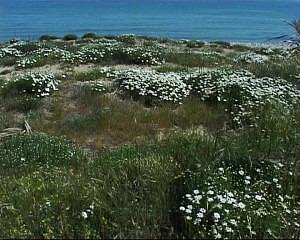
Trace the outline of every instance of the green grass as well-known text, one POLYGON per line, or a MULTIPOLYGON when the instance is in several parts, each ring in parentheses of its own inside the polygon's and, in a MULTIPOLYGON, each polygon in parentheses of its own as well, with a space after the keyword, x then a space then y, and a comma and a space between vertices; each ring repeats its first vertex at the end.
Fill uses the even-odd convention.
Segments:
POLYGON ((173 72, 183 72, 188 71, 188 67, 175 65, 170 65, 164 64, 166 65, 163 65, 159 67, 156 69, 157 71, 162 73, 173 72))
POLYGON ((105 73, 99 69, 94 69, 89 71, 76 73, 74 75, 74 79, 77 81, 83 82, 84 81, 92 81, 100 79, 106 77, 106 73, 105 73))
POLYGON ((11 66, 15 65, 17 59, 15 58, 17 57, 13 57, 7 56, 0 59, 0 66, 11 66))
POLYGON ((285 62, 278 63, 274 63, 254 64, 250 64, 245 67, 247 69, 258 77, 270 77, 274 78, 279 77, 288 81, 293 82, 296 80, 295 77, 296 75, 300 74, 300 70, 299 65, 295 62, 291 62, 283 61, 285 62))
POLYGON ((26 113, 30 111, 36 110, 42 106, 43 104, 41 100, 31 96, 19 96, 15 97, 12 97, 0 98, 2 102, 1 104, 7 112, 8 111, 15 111, 23 113, 26 113))
MULTIPOLYGON (((299 199, 299 166, 297 160, 299 153, 299 123, 289 118, 282 118, 278 115, 271 116, 266 112, 266 120, 256 129, 250 129, 234 135, 222 134, 213 135, 205 134, 180 134, 155 145, 125 146, 113 151, 94 157, 92 161, 86 159, 79 150, 62 139, 44 135, 16 136, 1 140, 0 144, 3 176, 1 180, 0 199, 3 204, 0 221, 2 237, 12 237, 80 238, 170 238, 194 237, 197 226, 192 230, 178 209, 182 203, 184 194, 188 193, 197 187, 205 187, 206 177, 222 162, 227 166, 237 167, 242 165, 247 172, 253 172, 255 167, 263 160, 283 162, 285 166, 282 173, 283 191, 299 199), (294 174, 292 178, 285 174, 285 168, 292 169, 294 174)), ((266 237, 266 226, 283 237, 295 236, 296 231, 288 232, 277 228, 280 219, 275 216, 264 221, 273 221, 274 225, 258 220, 257 236, 266 237)), ((267 179, 267 175, 256 175, 257 181, 267 179)), ((245 216, 252 217, 253 212, 244 212, 245 216)), ((273 174, 265 169, 266 174, 273 174)), ((212 226, 207 222, 207 229, 212 226)), ((242 233, 244 229, 238 229, 242 233)), ((238 190, 235 185, 234 190, 238 190)))
POLYGON ((214 57, 204 56, 200 54, 186 52, 188 53, 167 53, 166 56, 166 62, 175 64, 180 65, 186 67, 215 67, 219 65, 224 63, 224 64, 228 61, 223 57, 218 57, 220 56, 214 57))

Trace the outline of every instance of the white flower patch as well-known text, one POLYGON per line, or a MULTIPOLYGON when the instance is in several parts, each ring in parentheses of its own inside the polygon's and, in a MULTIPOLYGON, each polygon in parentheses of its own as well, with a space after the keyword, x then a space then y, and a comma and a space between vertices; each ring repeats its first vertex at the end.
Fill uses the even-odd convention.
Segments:
POLYGON ((140 47, 131 47, 123 46, 120 42, 106 43, 100 42, 97 44, 91 44, 83 47, 79 50, 74 52, 65 52, 62 57, 62 62, 75 63, 83 63, 81 64, 98 62, 106 58, 111 58, 115 57, 119 59, 124 58, 135 64, 155 65, 159 65, 165 62, 162 56, 161 52, 156 49, 151 49, 140 47))
POLYGON ((7 57, 5 56, 19 57, 23 56, 23 53, 17 49, 13 47, 8 46, 8 47, 1 48, 0 51, 0 58, 7 57))
POLYGON ((16 64, 18 68, 26 68, 34 66, 38 61, 39 60, 33 57, 28 57, 26 58, 20 59, 16 61, 16 64))
POLYGON ((2 88, 5 90, 6 88, 9 92, 11 88, 12 89, 20 93, 33 95, 36 97, 43 97, 48 96, 54 91, 58 90, 57 86, 58 86, 59 82, 60 81, 56 79, 54 75, 50 74, 38 73, 32 73, 30 74, 22 75, 18 76, 15 80, 6 82, 2 88))
POLYGON ((105 93, 107 91, 107 87, 105 85, 102 81, 96 81, 94 82, 90 82, 91 87, 92 91, 98 92, 101 93, 105 93))
POLYGON ((247 52, 241 53, 238 57, 234 59, 235 62, 239 62, 252 63, 263 63, 269 60, 269 57, 264 55, 254 53, 254 52, 249 51, 247 52))
POLYGON ((121 89, 132 94, 139 96, 145 96, 164 101, 168 102, 181 103, 183 99, 189 95, 191 89, 189 85, 184 82, 184 78, 181 74, 173 73, 158 73, 154 71, 148 70, 129 70, 121 73, 117 79, 120 84, 121 89))
POLYGON ((300 91, 293 86, 293 85, 282 79, 274 79, 266 77, 262 78, 257 78, 251 73, 247 71, 215 70, 192 76, 188 81, 192 86, 192 91, 204 101, 219 102, 225 105, 227 110, 235 124, 241 127, 244 121, 256 122, 258 117, 255 112, 267 104, 272 103, 279 103, 286 107, 299 103, 300 99, 300 91))
POLYGON ((284 174, 275 164, 267 162, 261 162, 259 166, 263 174, 249 171, 243 167, 231 166, 225 167, 225 163, 221 163, 221 166, 215 168, 215 172, 206 176, 206 180, 199 185, 192 193, 188 193, 183 196, 183 201, 179 209, 183 216, 193 227, 195 231, 205 238, 231 238, 249 238, 260 230, 259 219, 271 216, 277 219, 279 225, 276 227, 272 221, 264 223, 270 225, 265 228, 271 227, 275 234, 280 231, 280 227, 285 228, 289 227, 289 222, 293 222, 295 225, 299 224, 300 203, 296 201, 296 195, 286 195, 284 190, 275 187, 283 181, 280 174, 284 174), (245 184, 244 179, 248 180, 252 179, 256 180, 251 184, 245 184))

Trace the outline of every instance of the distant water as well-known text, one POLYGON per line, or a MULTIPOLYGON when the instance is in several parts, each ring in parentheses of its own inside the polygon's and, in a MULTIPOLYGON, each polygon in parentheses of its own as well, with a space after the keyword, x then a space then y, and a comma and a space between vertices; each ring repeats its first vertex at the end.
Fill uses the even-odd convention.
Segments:
POLYGON ((300 18, 300 0, 0 0, 0 40, 6 40, 16 37, 29 40, 34 39, 43 34, 52 34, 62 36, 67 33, 75 33, 80 35, 86 32, 95 32, 102 35, 131 33, 141 35, 168 37, 176 39, 193 39, 247 42, 263 42, 270 38, 292 33, 292 29, 284 22, 300 18))

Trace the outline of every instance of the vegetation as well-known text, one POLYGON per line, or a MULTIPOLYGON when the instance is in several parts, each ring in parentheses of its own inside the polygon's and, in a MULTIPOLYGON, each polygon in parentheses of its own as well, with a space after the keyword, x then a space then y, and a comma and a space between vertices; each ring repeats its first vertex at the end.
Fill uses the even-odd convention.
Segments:
POLYGON ((79 38, 74 34, 68 34, 64 36, 63 39, 63 40, 67 41, 76 40, 79 38))
POLYGON ((82 37, 82 39, 90 38, 91 39, 96 39, 97 38, 97 34, 93 33, 85 33, 82 37))
POLYGON ((235 45, 221 42, 205 43, 194 41, 179 41, 130 35, 99 37, 87 32, 82 38, 90 38, 86 41, 67 42, 70 38, 53 41, 43 35, 40 42, 18 42, 14 44, 3 44, 0 49, 0 173, 0 238, 151 238, 300 238, 300 108, 300 88, 299 50, 296 46, 264 48, 235 45), (29 128, 23 123, 28 123, 34 132, 23 133, 22 129, 29 128), (15 129, 20 129, 19 134, 5 134, 15 129))
POLYGON ((50 35, 43 35, 38 39, 41 41, 47 41, 59 39, 59 37, 50 35))

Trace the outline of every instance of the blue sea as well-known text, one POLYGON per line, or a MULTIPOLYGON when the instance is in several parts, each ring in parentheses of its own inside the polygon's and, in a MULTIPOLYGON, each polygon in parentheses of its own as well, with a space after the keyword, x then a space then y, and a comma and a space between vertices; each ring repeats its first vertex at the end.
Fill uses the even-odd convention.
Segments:
POLYGON ((95 32, 101 35, 122 34, 130 34, 166 37, 177 39, 187 39, 216 40, 243 42, 264 42, 271 38, 286 34, 293 34, 292 30, 285 21, 296 19, 300 18, 300 0, 0 0, 0 41, 16 38, 28 40, 36 39, 43 34, 51 34, 61 36, 67 33, 75 33, 80 35, 86 32, 95 32))

